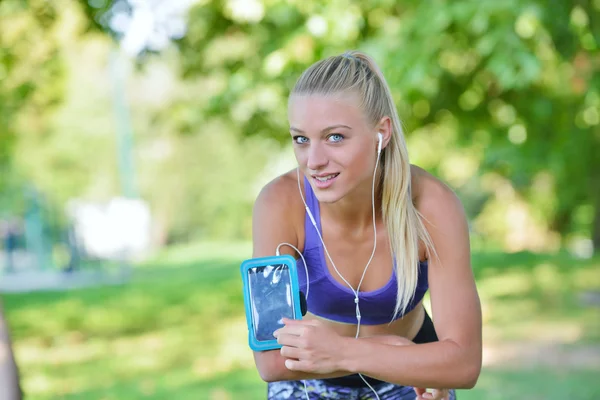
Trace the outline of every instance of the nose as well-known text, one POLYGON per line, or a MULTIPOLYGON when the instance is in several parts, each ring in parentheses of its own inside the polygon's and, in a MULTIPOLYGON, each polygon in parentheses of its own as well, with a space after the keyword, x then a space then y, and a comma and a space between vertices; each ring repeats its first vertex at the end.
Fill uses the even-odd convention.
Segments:
POLYGON ((307 168, 313 171, 317 171, 323 168, 327 165, 328 161, 326 152, 324 148, 319 144, 312 144, 308 150, 307 164, 307 168))

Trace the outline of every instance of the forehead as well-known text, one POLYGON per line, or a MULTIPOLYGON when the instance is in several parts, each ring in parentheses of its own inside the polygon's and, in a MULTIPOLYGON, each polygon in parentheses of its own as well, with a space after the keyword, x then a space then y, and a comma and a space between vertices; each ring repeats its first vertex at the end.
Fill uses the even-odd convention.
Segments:
POLYGON ((289 103, 288 114, 290 126, 302 130, 306 132, 319 131, 325 127, 337 124, 342 124, 359 128, 365 126, 366 122, 364 114, 359 106, 356 96, 347 94, 345 95, 328 96, 322 95, 291 95, 289 103))

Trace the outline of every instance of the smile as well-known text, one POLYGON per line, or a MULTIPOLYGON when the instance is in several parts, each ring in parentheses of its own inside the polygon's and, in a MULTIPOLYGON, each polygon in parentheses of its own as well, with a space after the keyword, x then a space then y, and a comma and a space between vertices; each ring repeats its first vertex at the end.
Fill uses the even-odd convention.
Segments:
POLYGON ((318 176, 313 176, 314 181, 317 188, 322 189, 328 188, 330 186, 334 183, 339 174, 340 173, 335 173, 331 174, 318 176))
POLYGON ((339 175, 339 173, 334 173, 336 174, 332 174, 324 176, 314 176, 315 179, 320 182, 325 182, 329 180, 333 179, 339 175))

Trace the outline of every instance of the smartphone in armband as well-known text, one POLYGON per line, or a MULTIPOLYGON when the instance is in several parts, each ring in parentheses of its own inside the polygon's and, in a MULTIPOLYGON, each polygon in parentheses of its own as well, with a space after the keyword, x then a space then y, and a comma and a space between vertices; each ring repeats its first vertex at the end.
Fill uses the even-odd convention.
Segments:
POLYGON ((296 260, 288 255, 257 258, 242 261, 241 268, 246 318, 249 332, 249 347, 255 351, 262 351, 281 348, 273 334, 275 330, 283 327, 282 318, 295 319, 301 319, 303 314, 301 303, 301 295, 299 289, 296 260))

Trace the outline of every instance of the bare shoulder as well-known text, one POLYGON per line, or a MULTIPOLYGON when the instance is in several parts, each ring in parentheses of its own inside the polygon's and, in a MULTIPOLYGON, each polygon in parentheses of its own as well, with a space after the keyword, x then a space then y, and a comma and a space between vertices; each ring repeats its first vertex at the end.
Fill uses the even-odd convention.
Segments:
POLYGON ((295 169, 275 178, 266 184, 261 190, 254 204, 252 228, 253 234, 253 244, 255 256, 271 255, 279 243, 286 242, 300 248, 304 240, 304 231, 303 227, 304 215, 304 209, 298 187, 296 171, 295 169))
POLYGON ((297 180, 296 169, 294 169, 278 176, 266 184, 261 190, 255 202, 255 207, 266 207, 272 211, 281 210, 289 210, 290 207, 295 208, 294 205, 301 205, 302 203, 299 192, 297 180))
POLYGON ((411 165, 411 172, 412 180, 411 184, 413 191, 413 201, 417 209, 430 224, 437 225, 436 222, 451 221, 462 220, 466 219, 463 207, 461 201, 453 190, 441 180, 418 166, 411 165))
MULTIPOLYGON (((441 180, 419 167, 411 167, 412 183, 414 192, 413 199, 415 206, 419 212, 425 227, 432 241, 433 247, 438 261, 470 271, 470 247, 469 228, 466 214, 460 199, 452 189, 441 180)), ((436 270, 437 263, 432 263, 432 269, 436 270)))

